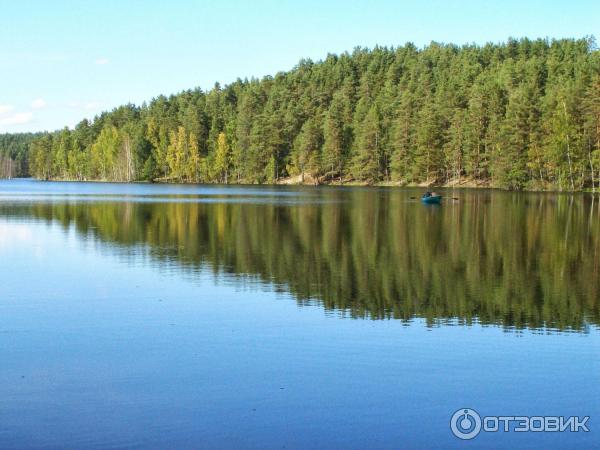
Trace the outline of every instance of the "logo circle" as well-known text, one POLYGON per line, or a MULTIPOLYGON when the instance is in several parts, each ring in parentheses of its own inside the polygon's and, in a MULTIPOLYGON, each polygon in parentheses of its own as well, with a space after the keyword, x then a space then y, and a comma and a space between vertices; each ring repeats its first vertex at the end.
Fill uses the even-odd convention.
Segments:
POLYGON ((450 427, 453 434, 458 438, 464 440, 469 440, 475 438, 480 433, 482 424, 480 415, 475 410, 468 408, 461 408, 454 413, 450 421, 450 427))

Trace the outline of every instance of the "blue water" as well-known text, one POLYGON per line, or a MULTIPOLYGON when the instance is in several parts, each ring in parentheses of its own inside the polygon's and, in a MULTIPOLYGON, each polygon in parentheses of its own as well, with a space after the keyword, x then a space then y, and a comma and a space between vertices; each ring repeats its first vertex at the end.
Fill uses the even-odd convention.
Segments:
POLYGON ((175 253, 155 259, 151 244, 112 240, 94 227, 82 232, 80 211, 66 220, 22 212, 20 195, 26 194, 29 203, 65 202, 64 194, 76 196, 68 201, 78 205, 82 195, 111 195, 110 201, 137 202, 140 195, 217 195, 288 198, 298 202, 315 195, 310 190, 245 188, 42 183, 13 181, 0 183, 0 205, 6 206, 0 220, 0 448, 600 448, 600 332, 591 318, 580 328, 514 327, 449 316, 433 324, 419 312, 406 320, 360 318, 342 309, 324 307, 318 298, 301 302, 286 284, 241 270, 219 271, 207 260, 192 267, 181 262, 187 255, 175 253), (590 433, 482 433, 470 442, 453 437, 448 423, 453 412, 462 407, 471 407, 483 415, 566 415, 589 416, 590 433))

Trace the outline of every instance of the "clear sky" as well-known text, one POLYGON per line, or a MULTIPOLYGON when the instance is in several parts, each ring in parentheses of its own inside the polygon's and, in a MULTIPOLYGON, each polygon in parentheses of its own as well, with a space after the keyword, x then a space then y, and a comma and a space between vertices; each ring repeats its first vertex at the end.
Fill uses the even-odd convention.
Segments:
POLYGON ((586 0, 421 1, 395 0, 364 1, 320 0, 289 1, 281 0, 228 1, 142 0, 77 0, 0 0, 0 132, 50 130, 73 125, 83 118, 128 102, 140 103, 161 94, 169 94, 193 87, 211 88, 217 80, 223 84, 241 77, 261 76, 292 68, 302 57, 321 59, 331 52, 351 51, 355 46, 398 45, 411 41, 422 47, 432 40, 460 44, 504 41, 509 37, 581 37, 593 35, 600 39, 600 1, 586 0))

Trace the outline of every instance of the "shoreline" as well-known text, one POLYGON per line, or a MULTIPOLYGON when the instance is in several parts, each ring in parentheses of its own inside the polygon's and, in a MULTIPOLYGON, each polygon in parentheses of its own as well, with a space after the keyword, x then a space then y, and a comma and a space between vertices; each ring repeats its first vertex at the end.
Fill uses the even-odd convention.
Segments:
POLYGON ((350 180, 342 182, 337 181, 333 182, 321 182, 317 183, 306 180, 303 183, 293 177, 282 178, 273 183, 197 183, 162 181, 150 181, 146 180, 124 181, 102 180, 93 179, 89 180, 71 179, 48 179, 44 180, 31 177, 15 177, 11 178, 0 178, 0 181, 7 180, 31 180, 53 182, 91 183, 134 184, 180 185, 231 186, 270 186, 337 187, 371 187, 375 188, 382 187, 392 188, 427 189, 455 189, 459 190, 466 189, 484 189, 514 192, 546 193, 569 194, 583 193, 592 194, 600 194, 600 190, 584 189, 586 190, 561 190, 553 188, 545 189, 530 188, 518 189, 509 189, 493 185, 488 182, 478 182, 470 180, 458 182, 451 181, 443 184, 421 183, 407 183, 391 181, 386 181, 375 183, 370 183, 350 180))

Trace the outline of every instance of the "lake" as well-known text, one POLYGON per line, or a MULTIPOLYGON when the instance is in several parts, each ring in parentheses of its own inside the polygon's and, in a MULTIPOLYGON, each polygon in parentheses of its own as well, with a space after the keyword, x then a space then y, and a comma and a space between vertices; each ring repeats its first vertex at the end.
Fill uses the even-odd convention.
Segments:
POLYGON ((488 190, 445 190, 443 205, 423 205, 418 199, 422 190, 396 188, 213 186, 80 183, 0 180, 0 448, 490 448, 600 448, 600 199, 589 194, 519 193, 488 190), (453 436, 449 418, 460 408, 471 408, 483 416, 589 416, 589 432, 482 432, 468 442, 453 436))

